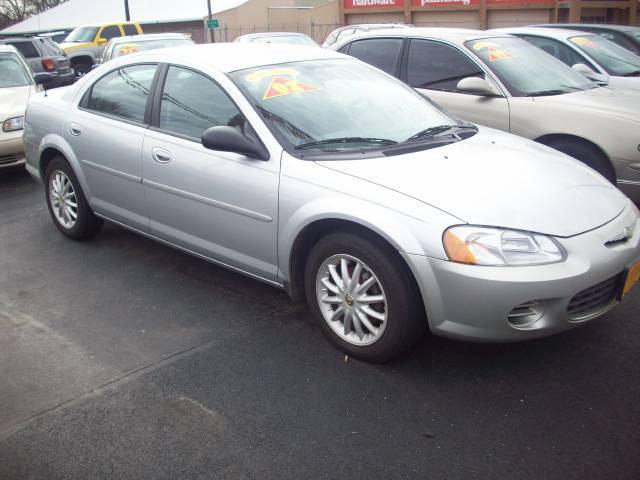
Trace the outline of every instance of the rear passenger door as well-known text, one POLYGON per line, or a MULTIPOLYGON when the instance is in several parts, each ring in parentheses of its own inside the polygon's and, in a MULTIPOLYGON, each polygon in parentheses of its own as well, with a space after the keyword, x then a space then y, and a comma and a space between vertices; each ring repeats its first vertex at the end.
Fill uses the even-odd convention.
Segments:
POLYGON ((157 68, 157 64, 139 64, 119 68, 106 74, 96 81, 84 94, 77 111, 69 112, 68 120, 64 126, 64 135, 80 163, 89 187, 89 201, 96 212, 114 220, 144 231, 148 231, 148 220, 142 184, 142 165, 141 154, 145 132, 147 128, 150 108, 149 96, 157 68))
POLYGON ((479 77, 484 78, 491 84, 492 80, 485 73, 482 67, 455 47, 441 42, 423 39, 411 39, 404 57, 401 73, 401 79, 417 90, 423 93, 459 118, 475 123, 488 126, 509 132, 509 104, 506 97, 491 97, 461 92, 457 90, 457 85, 460 80, 469 77, 479 77))

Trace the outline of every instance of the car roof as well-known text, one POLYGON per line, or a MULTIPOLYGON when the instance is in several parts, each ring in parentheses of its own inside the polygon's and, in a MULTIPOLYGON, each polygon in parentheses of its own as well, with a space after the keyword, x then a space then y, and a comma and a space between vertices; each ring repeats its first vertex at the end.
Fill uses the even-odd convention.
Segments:
POLYGON ((115 61, 122 64, 129 64, 133 58, 137 62, 142 61, 175 62, 188 61, 216 69, 225 73, 250 68, 285 63, 312 60, 348 58, 340 53, 315 47, 277 44, 229 43, 218 43, 214 44, 204 44, 174 47, 166 49, 152 50, 122 57, 115 61))
POLYGON ((413 26, 400 23, 373 23, 371 24, 353 24, 344 26, 340 28, 340 30, 352 28, 368 29, 391 28, 410 28, 413 26))
POLYGON ((18 52, 16 48, 11 45, 3 44, 0 43, 0 52, 7 53, 14 53, 18 54, 18 52))
POLYGON ((574 29, 589 28, 601 30, 605 31, 607 30, 626 31, 624 32, 640 30, 640 27, 625 25, 601 24, 588 24, 566 23, 564 24, 547 24, 531 25, 537 27, 552 28, 561 27, 559 28, 574 29))
POLYGON ((31 42, 33 39, 33 37, 6 37, 4 38, 0 38, 0 42, 13 42, 11 43, 20 42, 31 42))
POLYGON ((305 34, 297 32, 264 32, 260 33, 252 33, 246 34, 239 36, 236 40, 240 38, 257 38, 266 37, 287 36, 291 36, 306 37, 311 38, 305 34))
POLYGON ((490 31, 498 32, 537 35, 560 40, 564 40, 578 35, 581 36, 596 35, 596 34, 579 30, 574 30, 563 28, 554 28, 529 26, 530 27, 514 27, 491 30, 490 31))
MULTIPOLYGON (((359 38, 382 37, 388 37, 392 36, 403 37, 422 37, 443 40, 455 43, 462 44, 466 41, 485 38, 504 37, 509 37, 509 34, 493 31, 487 31, 457 28, 431 27, 409 27, 403 28, 376 29, 366 33, 358 33, 345 39, 350 42, 359 38)), ((344 42, 340 41, 336 44, 341 44, 344 42)))

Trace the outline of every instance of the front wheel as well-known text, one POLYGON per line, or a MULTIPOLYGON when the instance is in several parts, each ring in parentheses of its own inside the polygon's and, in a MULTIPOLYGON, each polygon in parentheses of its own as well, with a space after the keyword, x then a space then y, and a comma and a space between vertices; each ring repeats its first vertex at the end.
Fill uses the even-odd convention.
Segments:
POLYGON ((75 240, 79 240, 89 238, 99 231, 103 224, 102 220, 96 217, 88 204, 73 170, 66 160, 59 157, 52 160, 46 169, 45 175, 46 183, 46 198, 48 209, 56 227, 65 235, 75 240))
POLYGON ((616 186, 616 177, 615 172, 608 158, 594 147, 584 142, 578 140, 560 139, 551 141, 545 144, 550 147, 560 151, 580 161, 595 170, 603 176, 610 182, 616 186))
POLYGON ((372 241, 351 233, 333 233, 322 239, 314 246, 307 261, 305 271, 305 289, 308 304, 319 323, 321 329, 331 343, 346 354, 371 362, 384 362, 406 351, 421 338, 426 326, 424 311, 408 269, 399 262, 403 261, 382 242, 372 241))

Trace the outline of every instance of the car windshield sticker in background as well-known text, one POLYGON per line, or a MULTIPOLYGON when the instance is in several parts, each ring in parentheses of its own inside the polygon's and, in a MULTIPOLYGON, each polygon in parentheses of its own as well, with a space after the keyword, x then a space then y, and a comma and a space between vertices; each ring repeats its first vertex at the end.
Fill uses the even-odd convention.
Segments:
POLYGON ((503 49, 499 44, 492 42, 483 40, 483 41, 476 42, 473 46, 473 50, 480 51, 486 48, 488 53, 488 60, 491 62, 507 59, 513 58, 513 55, 508 51, 503 49))
POLYGON ((119 48, 118 53, 119 56, 130 55, 128 54, 138 53, 139 51, 138 45, 132 44, 126 44, 119 48))
POLYGON ((569 40, 573 43, 581 47, 586 47, 594 50, 598 49, 598 45, 592 40, 586 37, 573 37, 569 40))
POLYGON ((265 100, 273 98, 296 93, 308 92, 317 90, 317 87, 316 87, 290 79, 279 77, 274 77, 271 81, 262 99, 265 100))

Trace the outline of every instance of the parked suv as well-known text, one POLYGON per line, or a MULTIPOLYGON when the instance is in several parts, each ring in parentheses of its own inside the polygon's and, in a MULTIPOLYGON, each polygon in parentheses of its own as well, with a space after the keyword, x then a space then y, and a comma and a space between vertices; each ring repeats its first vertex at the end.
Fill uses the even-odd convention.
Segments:
POLYGON ((81 77, 90 71, 100 55, 103 48, 110 39, 125 36, 143 34, 142 29, 138 23, 124 23, 116 23, 89 25, 81 26, 74 29, 60 46, 70 58, 72 66, 75 72, 77 77, 81 77))
POLYGON ((51 74, 52 79, 47 88, 52 88, 71 84, 74 80, 74 72, 70 66, 70 60, 57 44, 47 38, 34 37, 32 38, 9 38, 0 40, 0 43, 11 45, 15 47, 23 56, 34 73, 43 72, 51 74))

